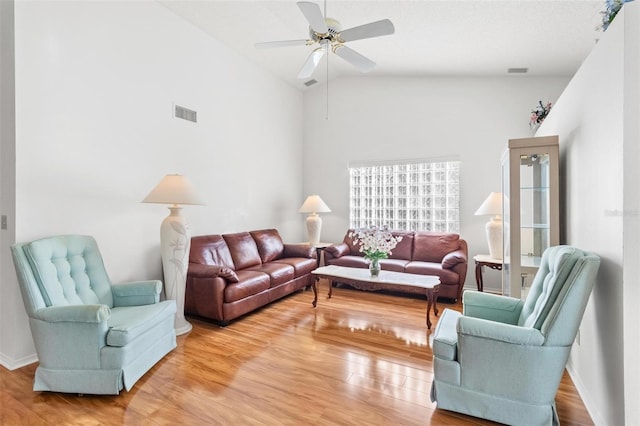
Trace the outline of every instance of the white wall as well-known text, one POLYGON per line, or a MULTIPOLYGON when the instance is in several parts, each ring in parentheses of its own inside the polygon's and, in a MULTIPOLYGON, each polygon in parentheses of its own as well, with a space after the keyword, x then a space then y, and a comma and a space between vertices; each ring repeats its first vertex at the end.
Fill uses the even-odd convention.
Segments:
POLYGON ((640 350, 640 336, 637 325, 640 319, 637 307, 640 270, 640 205, 638 161, 640 157, 638 142, 640 136, 638 106, 640 102, 639 76, 640 2, 627 4, 578 71, 539 130, 538 135, 556 134, 560 135, 564 209, 566 243, 596 252, 601 258, 601 265, 596 284, 580 328, 580 343, 574 344, 569 364, 569 371, 595 423, 605 425, 640 424, 638 397, 640 393, 640 377, 637 354, 640 350))
MULTIPOLYGON (((537 78, 521 76, 510 76, 502 78, 375 78, 341 79, 330 84, 329 101, 329 119, 326 120, 326 87, 322 86, 306 93, 304 100, 305 110, 304 193, 318 193, 333 211, 323 215, 323 241, 341 241, 349 224, 349 185, 348 166, 350 162, 450 157, 461 160, 461 234, 468 242, 470 259, 466 287, 475 288, 473 255, 488 252, 484 225, 490 218, 473 214, 491 191, 501 192, 501 157, 510 138, 526 137, 534 134, 528 125, 531 112, 539 100, 555 102, 570 78, 537 78)), ((485 269, 485 290, 501 291, 501 280, 499 272, 485 269)))
MULTIPOLYGON (((194 235, 242 231, 276 226, 288 242, 303 240, 303 218, 297 211, 303 200, 302 183, 302 94, 245 60, 156 2, 42 2, 20 2, 15 5, 17 150, 16 171, 16 241, 22 241, 62 233, 82 233, 96 236, 113 282, 160 277, 159 226, 168 211, 165 206, 139 203, 166 173, 184 173, 207 202, 206 206, 188 206, 183 210, 194 235), (198 124, 172 118, 172 102, 198 111, 198 124)), ((17 341, 20 351, 6 355, 16 362, 34 352, 14 274, 8 283, 3 275, 2 295, 20 310, 17 315, 2 309, 2 324, 19 320, 8 339, 17 341)))

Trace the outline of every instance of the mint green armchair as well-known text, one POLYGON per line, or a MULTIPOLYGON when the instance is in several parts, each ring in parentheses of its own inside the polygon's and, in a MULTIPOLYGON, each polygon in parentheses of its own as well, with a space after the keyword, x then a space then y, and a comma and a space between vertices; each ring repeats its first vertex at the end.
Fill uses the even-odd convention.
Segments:
POLYGON ((559 424, 555 404, 555 396, 565 368, 567 360, 591 292, 600 263, 599 257, 570 246, 555 246, 546 250, 526 301, 492 294, 468 291, 463 296, 463 314, 446 308, 436 327, 433 344, 434 360, 434 377, 431 390, 431 399, 440 408, 508 424, 544 425, 559 424))
POLYGON ((88 394, 118 394, 124 387, 127 391, 156 363, 177 346, 174 328, 175 301, 159 301, 161 282, 157 280, 112 285, 106 272, 97 244, 92 237, 70 235, 45 238, 28 243, 15 244, 11 247, 13 259, 39 362, 35 375, 33 390, 88 394))

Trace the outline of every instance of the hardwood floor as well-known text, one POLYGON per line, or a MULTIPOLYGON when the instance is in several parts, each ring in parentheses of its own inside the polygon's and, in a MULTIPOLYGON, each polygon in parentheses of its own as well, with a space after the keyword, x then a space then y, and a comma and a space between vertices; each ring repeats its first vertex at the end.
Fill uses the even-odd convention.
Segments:
MULTIPOLYGON (((192 318, 193 329, 189 334, 178 337, 178 347, 155 366, 128 392, 124 391, 118 396, 94 396, 31 391, 36 363, 11 372, 0 367, 0 424, 5 425, 140 425, 364 425, 490 425, 488 421, 438 409, 430 402, 429 393, 432 377, 432 333, 424 326, 426 300, 339 288, 334 290, 332 299, 326 299, 327 281, 321 281, 318 308, 312 308, 313 291, 299 292, 232 323, 226 328, 192 318)), ((566 373, 556 399, 562 425, 588 425, 593 424, 569 377, 566 373)), ((439 304, 440 311, 446 307, 460 309, 460 305, 439 304)))

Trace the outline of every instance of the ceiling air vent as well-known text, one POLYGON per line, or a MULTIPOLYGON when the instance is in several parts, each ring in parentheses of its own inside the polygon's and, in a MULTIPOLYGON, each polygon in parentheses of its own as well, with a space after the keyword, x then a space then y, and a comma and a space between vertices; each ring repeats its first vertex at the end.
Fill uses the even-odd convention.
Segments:
POLYGON ((508 73, 511 74, 525 74, 528 72, 528 68, 508 68, 508 73))
POLYGON ((196 123, 197 121, 197 112, 184 107, 178 105, 174 105, 174 115, 176 118, 180 118, 186 120, 196 123))
POLYGON ((313 79, 307 81, 303 84, 308 87, 313 85, 317 83, 317 80, 313 79))

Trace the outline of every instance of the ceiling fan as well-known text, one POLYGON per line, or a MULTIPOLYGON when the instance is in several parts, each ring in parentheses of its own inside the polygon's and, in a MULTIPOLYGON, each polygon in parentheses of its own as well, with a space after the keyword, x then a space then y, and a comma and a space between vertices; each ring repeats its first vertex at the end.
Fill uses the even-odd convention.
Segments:
POLYGON ((393 34, 395 29, 390 19, 385 19, 343 30, 339 22, 332 18, 326 17, 326 4, 324 16, 318 4, 306 1, 300 1, 296 3, 310 25, 309 32, 309 39, 288 40, 256 43, 255 47, 259 49, 317 44, 320 46, 313 50, 304 63, 298 74, 298 79, 306 79, 310 77, 329 48, 337 55, 355 67, 362 72, 369 72, 375 67, 375 63, 361 54, 346 46, 345 42, 393 34))

